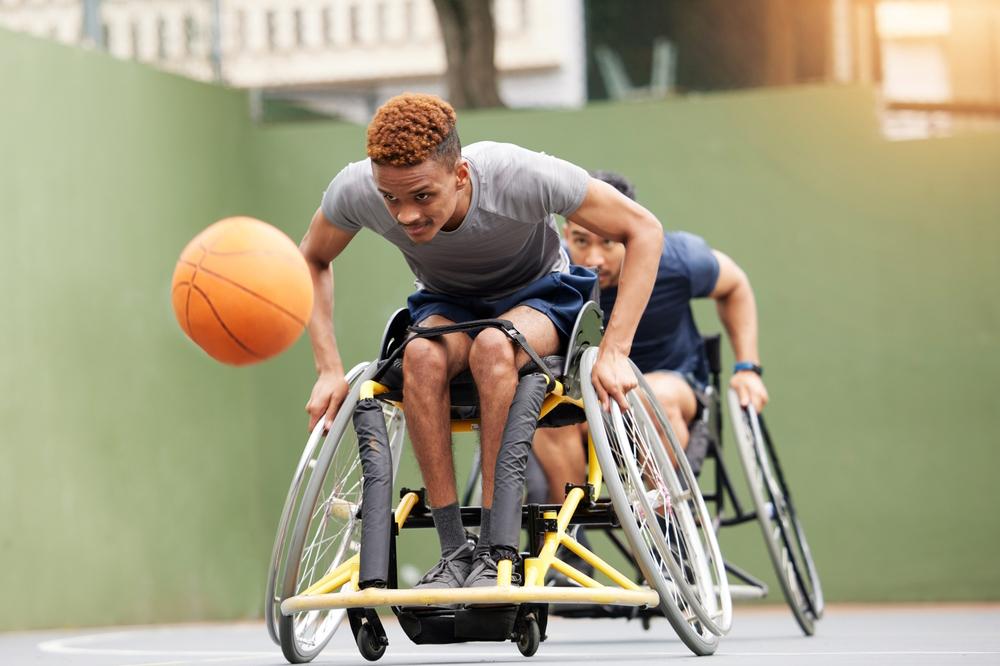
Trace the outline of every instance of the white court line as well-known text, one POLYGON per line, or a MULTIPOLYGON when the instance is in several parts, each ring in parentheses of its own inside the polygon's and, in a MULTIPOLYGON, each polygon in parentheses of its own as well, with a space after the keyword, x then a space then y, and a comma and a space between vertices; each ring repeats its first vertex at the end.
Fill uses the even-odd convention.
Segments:
MULTIPOLYGON (((109 632, 50 640, 39 643, 37 647, 43 652, 55 654, 130 657, 162 657, 175 658, 169 661, 145 662, 131 666, 179 666, 197 663, 216 663, 275 657, 276 652, 216 650, 150 650, 91 646, 95 642, 124 639, 151 630, 109 632)), ((806 657, 829 656, 845 657, 874 656, 969 656, 1000 655, 1000 651, 960 650, 879 650, 791 651, 731 652, 722 648, 716 655, 720 657, 806 657)), ((487 652, 459 650, 451 652, 403 651, 390 649, 386 655, 388 661, 417 658, 423 660, 431 659, 455 663, 496 660, 502 662, 514 660, 514 656, 497 650, 487 652)), ((688 655, 687 651, 660 650, 619 653, 611 653, 626 661, 642 659, 655 659, 667 656, 688 655)), ((545 650, 543 645, 539 654, 549 659, 577 660, 582 655, 578 652, 557 652, 545 650)), ((326 655, 334 662, 358 663, 357 655, 326 655)), ((156 634, 171 629, 159 629, 156 634)))
POLYGON ((230 659, 275 656, 272 652, 252 651, 236 651, 204 650, 200 651, 178 650, 150 650, 103 647, 88 647, 77 645, 92 643, 105 640, 115 640, 135 635, 149 629, 137 631, 129 631, 111 632, 57 639, 40 642, 37 647, 43 652, 59 654, 114 656, 157 657, 177 656, 188 657, 222 657, 230 659))

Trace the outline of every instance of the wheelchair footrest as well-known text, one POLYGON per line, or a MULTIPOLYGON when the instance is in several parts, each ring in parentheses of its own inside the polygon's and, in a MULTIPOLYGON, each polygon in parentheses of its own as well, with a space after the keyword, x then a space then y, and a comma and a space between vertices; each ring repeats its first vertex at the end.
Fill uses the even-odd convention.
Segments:
POLYGON ((483 608, 451 610, 403 609, 397 613, 400 626, 414 644, 443 644, 473 641, 505 641, 511 639, 519 610, 515 605, 495 608, 483 608))

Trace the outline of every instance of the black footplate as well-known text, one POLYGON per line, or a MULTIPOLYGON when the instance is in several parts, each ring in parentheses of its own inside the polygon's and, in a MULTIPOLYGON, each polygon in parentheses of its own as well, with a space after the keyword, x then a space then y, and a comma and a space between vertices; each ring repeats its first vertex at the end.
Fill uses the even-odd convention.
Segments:
POLYGON ((547 612, 546 606, 535 604, 522 604, 518 606, 510 606, 453 610, 449 609, 422 609, 404 608, 397 611, 400 626, 414 644, 445 644, 475 641, 500 641, 517 640, 519 627, 525 617, 532 613, 537 620, 543 637, 547 612))

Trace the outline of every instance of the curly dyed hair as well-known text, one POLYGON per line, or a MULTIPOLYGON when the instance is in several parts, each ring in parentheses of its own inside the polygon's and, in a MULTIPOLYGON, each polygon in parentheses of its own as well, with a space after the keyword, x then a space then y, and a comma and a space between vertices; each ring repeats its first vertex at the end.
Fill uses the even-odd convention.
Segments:
POLYGON ((456 127, 456 113, 450 104, 438 97, 424 94, 404 93, 390 99, 378 109, 367 130, 367 154, 375 164, 397 166, 413 166, 433 158, 451 168, 461 156, 461 145, 456 127))

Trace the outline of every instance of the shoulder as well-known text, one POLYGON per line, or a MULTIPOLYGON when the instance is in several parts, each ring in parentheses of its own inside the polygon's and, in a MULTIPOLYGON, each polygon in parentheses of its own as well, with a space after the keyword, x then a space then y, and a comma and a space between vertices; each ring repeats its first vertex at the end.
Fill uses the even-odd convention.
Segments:
POLYGON ((513 209, 518 212, 513 217, 531 221, 538 219, 539 215, 554 213, 565 215, 576 209, 583 199, 590 177, 585 170, 564 160, 510 143, 488 142, 471 143, 462 153, 469 160, 489 195, 482 203, 488 207, 491 203, 499 209, 513 209))
POLYGON ((374 180, 372 174, 370 160, 366 159, 359 161, 350 163, 343 168, 334 178, 329 187, 350 192, 363 192, 369 189, 374 189, 374 180))
POLYGON ((665 233, 663 256, 684 263, 701 259, 712 254, 712 249, 702 237, 686 231, 674 231, 665 233))
POLYGON ((665 235, 664 252, 664 261, 667 266, 672 266, 672 271, 685 278, 690 284, 692 297, 703 297, 708 295, 714 287, 718 278, 719 264, 710 246, 702 237, 686 232, 669 232, 665 235))

